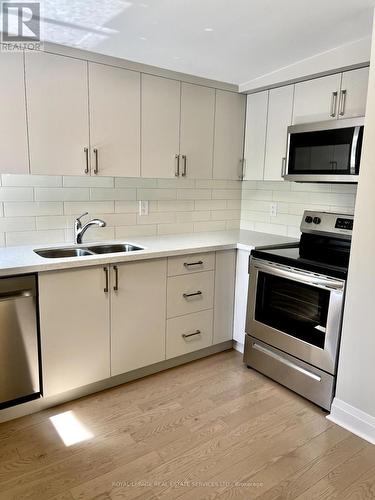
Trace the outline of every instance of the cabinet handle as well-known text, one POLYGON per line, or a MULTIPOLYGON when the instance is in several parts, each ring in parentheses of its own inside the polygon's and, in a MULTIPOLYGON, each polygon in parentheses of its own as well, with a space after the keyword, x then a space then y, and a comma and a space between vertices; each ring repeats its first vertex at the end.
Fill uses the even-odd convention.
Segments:
POLYGON ((187 157, 186 155, 182 155, 183 167, 181 175, 184 177, 186 176, 187 172, 187 157))
POLYGON ((119 279, 118 266, 114 265, 116 266, 113 266, 114 271, 115 275, 115 283, 113 287, 114 292, 115 291, 118 291, 119 287, 119 279))
POLYGON ((85 157, 85 167, 84 172, 85 174, 89 174, 89 150, 86 146, 84 149, 85 157))
POLYGON ((342 89, 340 95, 339 114, 340 116, 344 116, 345 112, 346 101, 347 91, 345 88, 343 91, 342 89))
POLYGON ((338 92, 336 91, 337 92, 332 92, 331 103, 331 110, 330 115, 331 117, 335 117, 336 116, 336 112, 337 102, 338 92))
POLYGON ((239 160, 239 174, 238 176, 239 180, 243 180, 244 178, 244 165, 245 159, 243 158, 239 160))
POLYGON ((188 268, 190 266, 203 265, 203 261, 200 260, 200 261, 189 263, 186 262, 182 265, 184 265, 184 267, 188 268))
POLYGON ((187 334, 182 334, 182 336, 184 339, 189 338, 194 336, 202 334, 200 330, 196 330, 195 332, 187 334))
POLYGON ((198 290, 197 292, 186 294, 188 293, 183 293, 183 298, 185 298, 186 299, 194 296, 198 296, 202 295, 202 292, 198 290))
POLYGON ((286 174, 286 157, 283 157, 282 160, 281 173, 281 177, 283 177, 284 178, 286 174))
POLYGON ((95 148, 93 150, 95 158, 95 163, 94 174, 96 174, 96 176, 99 172, 99 165, 98 150, 99 149, 95 148))
POLYGON ((104 293, 108 293, 109 291, 109 271, 108 267, 104 267, 103 269, 105 274, 105 284, 104 293))
POLYGON ((175 156, 175 176, 178 177, 179 177, 180 173, 180 156, 181 155, 177 154, 175 156))

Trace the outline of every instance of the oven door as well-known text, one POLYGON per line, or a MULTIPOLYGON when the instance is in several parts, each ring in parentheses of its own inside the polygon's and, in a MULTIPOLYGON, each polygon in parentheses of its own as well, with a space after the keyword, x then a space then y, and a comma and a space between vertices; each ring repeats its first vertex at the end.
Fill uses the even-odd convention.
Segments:
POLYGON ((250 263, 250 272, 246 327, 246 333, 266 343, 292 355, 331 374, 335 374, 336 370, 337 353, 342 317, 345 281, 257 259, 251 258, 250 263))
POLYGON ((363 127, 361 119, 352 119, 335 122, 297 125, 288 128, 288 146, 286 171, 283 177, 288 180, 322 182, 358 182, 358 178, 363 136, 363 127))

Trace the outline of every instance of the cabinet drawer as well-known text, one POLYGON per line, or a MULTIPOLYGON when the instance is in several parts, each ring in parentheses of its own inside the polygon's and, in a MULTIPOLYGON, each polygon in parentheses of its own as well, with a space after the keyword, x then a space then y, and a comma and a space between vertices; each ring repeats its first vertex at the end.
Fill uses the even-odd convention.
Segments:
POLYGON ((213 309, 170 319, 167 322, 166 355, 168 359, 201 349, 212 345, 213 315, 213 309))
POLYGON ((168 258, 168 276, 175 276, 179 275, 192 274, 198 272, 214 270, 215 266, 215 252, 210 252, 212 253, 195 254, 173 257, 168 258))
POLYGON ((214 271, 195 273, 191 275, 177 276, 168 278, 167 293, 167 316, 168 318, 187 314, 213 308, 214 282, 214 271))

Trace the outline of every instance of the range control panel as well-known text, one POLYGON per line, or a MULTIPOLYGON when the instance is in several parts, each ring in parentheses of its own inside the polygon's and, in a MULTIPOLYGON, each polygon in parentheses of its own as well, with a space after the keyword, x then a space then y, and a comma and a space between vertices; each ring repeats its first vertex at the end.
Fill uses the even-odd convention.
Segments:
POLYGON ((353 229, 353 223, 354 223, 353 219, 343 218, 337 218, 335 226, 336 229, 342 229, 352 231, 353 229))
POLYGON ((302 233, 308 233, 321 234, 326 236, 330 236, 338 238, 350 239, 352 234, 354 220, 354 216, 350 215, 325 212, 305 211, 303 217, 300 228, 302 233))

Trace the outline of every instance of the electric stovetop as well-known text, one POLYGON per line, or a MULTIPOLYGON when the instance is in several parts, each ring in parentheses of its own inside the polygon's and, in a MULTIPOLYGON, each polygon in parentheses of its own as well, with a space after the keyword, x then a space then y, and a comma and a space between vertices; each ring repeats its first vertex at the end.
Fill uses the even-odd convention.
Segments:
POLYGON ((276 246, 264 247, 260 249, 255 249, 251 251, 251 256, 271 262, 282 264, 312 272, 326 275, 345 280, 347 278, 348 264, 348 258, 341 255, 333 255, 328 252, 326 256, 324 251, 318 252, 315 258, 310 255, 304 256, 303 248, 300 251, 300 246, 297 242, 294 246, 276 246))

